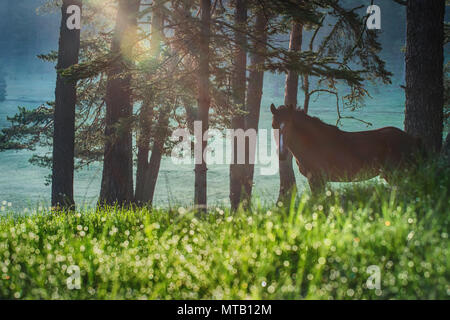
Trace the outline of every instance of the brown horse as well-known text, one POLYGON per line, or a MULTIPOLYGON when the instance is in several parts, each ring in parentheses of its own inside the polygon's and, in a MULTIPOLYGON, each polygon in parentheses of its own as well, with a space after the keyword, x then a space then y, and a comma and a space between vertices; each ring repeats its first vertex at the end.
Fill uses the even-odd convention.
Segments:
POLYGON ((272 103, 270 108, 273 115, 272 127, 279 130, 279 136, 278 147, 280 160, 285 160, 288 148, 296 159, 300 172, 307 178, 313 194, 324 189, 326 182, 349 182, 366 180, 381 174, 387 180, 387 174, 393 170, 402 168, 414 159, 414 154, 422 150, 420 141, 401 130, 394 127, 387 127, 375 130, 356 132, 345 132, 335 126, 324 123, 318 118, 309 116, 302 110, 297 109, 292 106, 281 106, 277 109, 272 103))

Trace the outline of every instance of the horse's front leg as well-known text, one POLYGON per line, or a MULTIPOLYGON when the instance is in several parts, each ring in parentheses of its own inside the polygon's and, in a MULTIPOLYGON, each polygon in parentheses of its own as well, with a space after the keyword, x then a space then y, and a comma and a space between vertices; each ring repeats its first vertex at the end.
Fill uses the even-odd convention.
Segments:
POLYGON ((313 195, 317 195, 322 193, 325 191, 326 185, 326 181, 323 176, 317 175, 309 175, 308 177, 308 181, 311 191, 313 195))

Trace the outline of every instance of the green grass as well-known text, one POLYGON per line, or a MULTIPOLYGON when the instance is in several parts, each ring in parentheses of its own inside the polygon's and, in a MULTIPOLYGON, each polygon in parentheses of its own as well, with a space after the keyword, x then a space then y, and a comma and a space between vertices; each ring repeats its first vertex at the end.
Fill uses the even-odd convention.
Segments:
POLYGON ((181 208, 175 212, 162 211, 111 209, 95 211, 85 211, 74 214, 51 214, 43 212, 29 216, 10 215, 0 218, 0 298, 53 299, 299 299, 448 299, 450 294, 449 269, 449 214, 450 170, 430 163, 417 173, 399 181, 398 186, 392 187, 379 183, 355 184, 343 189, 330 190, 320 197, 312 198, 306 193, 291 205, 283 205, 268 209, 256 206, 251 210, 232 214, 223 208, 214 208, 206 216, 200 217, 181 208), (69 290, 67 286, 68 268, 75 264, 81 269, 81 290, 69 290), (381 286, 380 290, 367 288, 367 268, 372 265, 379 266, 381 273, 381 286))

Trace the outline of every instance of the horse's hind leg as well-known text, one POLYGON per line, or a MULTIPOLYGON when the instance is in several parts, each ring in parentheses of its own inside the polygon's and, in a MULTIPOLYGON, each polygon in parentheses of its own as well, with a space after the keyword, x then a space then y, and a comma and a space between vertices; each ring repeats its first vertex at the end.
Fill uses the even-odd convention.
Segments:
POLYGON ((326 183, 325 179, 319 176, 310 176, 309 178, 308 176, 308 181, 312 194, 315 195, 323 193, 325 191, 326 183))

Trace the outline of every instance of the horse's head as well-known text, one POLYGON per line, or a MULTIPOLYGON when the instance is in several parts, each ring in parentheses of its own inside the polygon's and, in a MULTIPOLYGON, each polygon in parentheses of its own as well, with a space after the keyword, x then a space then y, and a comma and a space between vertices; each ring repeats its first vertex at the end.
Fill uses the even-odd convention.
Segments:
POLYGON ((272 103, 270 109, 273 115, 272 127, 279 130, 279 139, 278 143, 279 153, 279 160, 285 160, 287 156, 287 148, 288 134, 287 134, 290 130, 293 123, 293 117, 295 109, 294 105, 285 106, 281 106, 277 109, 272 103))

